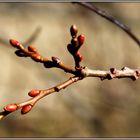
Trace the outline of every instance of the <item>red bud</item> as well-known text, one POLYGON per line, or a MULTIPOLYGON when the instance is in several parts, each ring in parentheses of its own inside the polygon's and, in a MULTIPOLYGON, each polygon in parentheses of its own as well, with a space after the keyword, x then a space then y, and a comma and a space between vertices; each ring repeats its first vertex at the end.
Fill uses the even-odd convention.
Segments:
POLYGON ((30 105, 26 105, 24 106, 23 106, 21 110, 21 114, 25 114, 29 112, 32 108, 32 106, 30 105))
POLYGON ((16 40, 12 39, 9 41, 11 45, 15 47, 19 47, 20 45, 20 43, 16 40))
POLYGON ((29 55, 23 52, 21 51, 23 50, 16 50, 15 53, 17 56, 22 57, 27 57, 29 55))
POLYGON ((28 50, 31 52, 35 52, 36 54, 37 50, 37 49, 31 46, 28 46, 28 50))
POLYGON ((70 32, 72 37, 77 35, 78 30, 76 26, 77 25, 72 25, 70 29, 70 32))
POLYGON ((30 55, 32 56, 31 57, 34 61, 39 62, 41 60, 41 56, 39 54, 35 53, 34 53, 30 55))
POLYGON ((40 91, 38 90, 31 90, 28 94, 29 96, 34 97, 38 95, 39 95, 40 91))
POLYGON ((83 36, 85 35, 79 35, 78 38, 79 46, 83 45, 85 37, 83 36))
POLYGON ((46 68, 50 68, 54 67, 54 63, 51 61, 49 60, 45 62, 44 65, 46 68))
POLYGON ((72 46, 72 44, 68 44, 67 47, 68 51, 72 54, 76 53, 75 52, 75 47, 72 46))
POLYGON ((16 110, 18 109, 16 108, 18 108, 16 104, 10 104, 4 107, 4 109, 5 111, 12 112, 16 110))
POLYGON ((78 42, 77 38, 72 38, 71 43, 72 47, 77 47, 78 46, 78 42))
POLYGON ((77 62, 78 60, 79 62, 83 60, 83 58, 79 51, 78 51, 75 56, 77 62))

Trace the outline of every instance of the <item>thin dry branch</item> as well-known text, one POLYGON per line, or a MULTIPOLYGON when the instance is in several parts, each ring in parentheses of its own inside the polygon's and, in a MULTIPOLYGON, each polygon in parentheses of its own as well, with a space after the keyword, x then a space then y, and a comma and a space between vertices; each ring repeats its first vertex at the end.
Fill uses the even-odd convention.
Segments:
POLYGON ((137 80, 140 76, 140 69, 133 69, 126 67, 124 67, 120 70, 118 70, 114 68, 110 68, 110 69, 109 71, 95 70, 89 69, 86 67, 82 69, 82 72, 85 77, 97 77, 101 79, 101 80, 105 80, 106 79, 110 80, 114 78, 119 78, 117 79, 124 78, 129 78, 133 80, 137 80))
POLYGON ((74 2, 72 3, 76 3, 87 8, 88 9, 94 12, 100 16, 106 19, 116 25, 120 28, 132 38, 130 39, 132 39, 136 42, 139 47, 140 47, 140 39, 131 31, 129 27, 120 22, 119 20, 112 16, 108 13, 107 12, 102 10, 98 8, 92 3, 93 4, 86 2, 74 2))

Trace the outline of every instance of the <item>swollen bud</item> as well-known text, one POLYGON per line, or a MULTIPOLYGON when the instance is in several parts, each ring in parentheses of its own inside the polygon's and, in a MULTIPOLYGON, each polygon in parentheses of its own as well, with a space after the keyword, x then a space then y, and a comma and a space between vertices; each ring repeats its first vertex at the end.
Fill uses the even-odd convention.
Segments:
POLYGON ((78 42, 77 38, 72 38, 71 43, 72 47, 76 47, 75 48, 78 46, 78 42))
POLYGON ((68 44, 67 46, 67 50, 72 54, 76 53, 75 52, 75 47, 72 46, 72 44, 68 44))
POLYGON ((78 30, 76 26, 77 25, 72 25, 70 29, 71 36, 74 37, 77 35, 78 30))
POLYGON ((85 35, 79 35, 78 38, 79 46, 83 45, 85 37, 83 36, 85 35))
POLYGON ((31 90, 28 94, 29 96, 34 97, 38 95, 39 95, 40 91, 38 90, 31 90))
POLYGON ((79 51, 78 51, 75 56, 76 60, 76 61, 80 62, 84 59, 83 58, 79 51))
POLYGON ((19 48, 20 44, 17 40, 11 39, 9 41, 12 46, 18 48, 19 48))
POLYGON ((12 112, 16 110, 18 109, 16 108, 18 108, 16 104, 10 104, 4 107, 4 109, 5 111, 12 112))
POLYGON ((35 53, 34 53, 30 55, 32 56, 31 57, 34 61, 39 62, 41 60, 41 56, 39 54, 35 53))
POLYGON ((24 106, 23 106, 21 110, 21 114, 25 114, 29 112, 32 108, 32 106, 30 105, 26 105, 24 106))
POLYGON ((52 61, 48 60, 49 61, 44 62, 44 66, 47 68, 51 68, 54 67, 54 63, 52 61))
POLYGON ((28 50, 31 52, 35 52, 36 54, 37 50, 37 49, 31 46, 28 46, 28 50))
POLYGON ((17 56, 22 57, 26 57, 29 56, 20 50, 16 50, 15 53, 17 56))

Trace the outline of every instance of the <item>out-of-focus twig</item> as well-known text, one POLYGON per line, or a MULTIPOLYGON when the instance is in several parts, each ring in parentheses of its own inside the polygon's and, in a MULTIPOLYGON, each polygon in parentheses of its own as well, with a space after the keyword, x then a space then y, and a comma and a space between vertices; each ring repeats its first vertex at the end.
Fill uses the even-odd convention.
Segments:
POLYGON ((9 46, 9 42, 8 42, 4 39, 0 38, 0 43, 6 46, 9 46))
POLYGON ((104 18, 116 25, 129 35, 137 44, 140 48, 140 39, 135 35, 134 34, 130 29, 130 28, 122 23, 114 17, 110 15, 106 12, 98 8, 93 4, 86 2, 74 2, 72 3, 76 3, 82 6, 83 6, 99 15, 104 18))
MULTIPOLYGON (((25 47, 26 46, 30 44, 31 45, 38 37, 41 31, 41 27, 37 27, 35 30, 29 37, 26 41, 22 43, 25 47)), ((0 38, 0 43, 4 44, 5 46, 9 46, 9 42, 8 42, 4 39, 0 38)))
POLYGON ((40 34, 42 28, 40 26, 38 27, 37 27, 33 33, 32 32, 32 36, 31 34, 30 36, 26 41, 22 43, 25 47, 26 46, 30 44, 30 45, 37 39, 39 34, 40 34))

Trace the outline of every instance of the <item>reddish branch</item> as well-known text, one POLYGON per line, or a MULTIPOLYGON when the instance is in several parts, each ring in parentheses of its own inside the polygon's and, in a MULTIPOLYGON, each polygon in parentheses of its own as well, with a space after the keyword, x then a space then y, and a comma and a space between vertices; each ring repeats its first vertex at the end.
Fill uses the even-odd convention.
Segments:
POLYGON ((139 47, 140 47, 140 40, 135 34, 134 36, 134 32, 133 34, 129 27, 125 25, 118 20, 114 17, 110 15, 106 12, 98 8, 93 4, 86 2, 74 2, 72 3, 76 3, 80 5, 85 7, 94 12, 100 16, 108 20, 119 27, 120 28, 125 32, 136 42, 139 47))
POLYGON ((54 87, 44 90, 33 90, 28 93, 28 95, 32 97, 33 98, 31 98, 28 100, 21 103, 11 104, 8 105, 4 107, 4 111, 0 113, 0 119, 2 119, 9 114, 21 108, 21 114, 25 114, 29 112, 33 107, 37 101, 38 101, 42 98, 52 93, 57 92, 65 88, 73 83, 78 81, 79 79, 80 81, 80 77, 73 77, 68 80, 62 83, 57 85, 54 87))
POLYGON ((110 80, 114 78, 130 78, 133 80, 137 80, 140 76, 140 69, 132 69, 125 67, 120 70, 118 70, 114 68, 112 68, 108 71, 96 70, 92 70, 86 67, 81 66, 81 62, 83 58, 79 50, 83 44, 84 42, 84 35, 77 35, 78 31, 77 27, 73 24, 70 29, 71 37, 72 37, 71 41, 72 42, 67 45, 67 48, 69 52, 73 57, 75 62, 75 66, 76 67, 72 68, 64 64, 63 63, 58 57, 53 57, 50 59, 46 57, 41 56, 37 50, 37 49, 31 46, 29 46, 26 48, 19 42, 15 40, 11 39, 10 44, 17 49, 15 52, 16 55, 20 57, 29 57, 36 62, 42 63, 43 64, 45 68, 58 68, 68 73, 73 74, 73 77, 69 78, 68 80, 53 87, 45 90, 31 90, 28 94, 31 98, 28 100, 21 103, 17 103, 9 104, 4 107, 4 112, 3 110, 0 114, 0 119, 2 119, 9 114, 19 109, 21 109, 21 114, 25 114, 29 112, 38 101, 42 98, 50 94, 55 92, 59 92, 60 90, 64 89, 73 83, 88 77, 97 77, 103 80, 107 79, 110 80))

